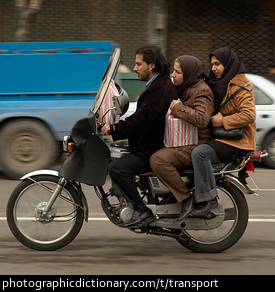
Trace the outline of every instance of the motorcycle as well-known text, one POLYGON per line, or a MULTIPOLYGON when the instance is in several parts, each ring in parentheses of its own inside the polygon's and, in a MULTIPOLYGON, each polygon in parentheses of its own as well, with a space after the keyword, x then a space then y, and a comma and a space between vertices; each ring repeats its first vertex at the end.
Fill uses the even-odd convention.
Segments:
MULTIPOLYGON (((63 247, 70 243, 77 235, 81 229, 84 220, 88 221, 89 210, 87 201, 81 186, 82 183, 93 186, 96 194, 101 201, 102 209, 111 222, 117 226, 130 221, 134 211, 133 206, 127 202, 115 184, 106 192, 103 187, 106 179, 108 165, 111 159, 115 159, 127 153, 127 149, 120 145, 114 144, 107 145, 100 134, 97 121, 100 109, 111 81, 114 80, 120 61, 121 53, 120 49, 116 47, 103 77, 101 85, 92 108, 88 116, 76 122, 71 131, 70 136, 64 137, 63 148, 69 153, 59 172, 51 170, 38 170, 25 175, 22 180, 12 193, 7 204, 7 219, 10 229, 16 238, 27 247, 37 250, 55 250, 63 247)), ((176 202, 174 197, 166 186, 162 184, 155 174, 151 172, 141 174, 133 178, 147 207, 152 210, 153 217, 127 229, 133 232, 170 237, 175 239, 183 246, 191 251, 212 253, 224 251, 234 245, 241 237, 245 231, 248 221, 248 207, 245 195, 255 193, 248 187, 246 179, 250 176, 246 171, 252 160, 259 160, 268 154, 265 152, 254 152, 229 164, 221 163, 213 166, 218 192, 218 206, 202 217, 197 217, 192 214, 181 221, 177 220, 181 210, 181 204, 176 202)), ((113 96, 113 107, 107 111, 114 111, 121 116, 127 111, 129 100, 124 90, 118 86, 120 96, 113 96)), ((186 169, 181 173, 181 177, 191 192, 194 192, 193 169, 186 169)))

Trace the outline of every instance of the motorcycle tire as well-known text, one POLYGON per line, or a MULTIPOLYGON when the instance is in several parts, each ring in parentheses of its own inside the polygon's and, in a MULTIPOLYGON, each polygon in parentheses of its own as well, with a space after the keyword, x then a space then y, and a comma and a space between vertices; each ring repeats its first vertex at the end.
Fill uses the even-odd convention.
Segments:
MULTIPOLYGON (((205 253, 216 253, 221 252, 229 248, 235 244, 242 236, 246 229, 248 221, 249 214, 247 202, 243 194, 237 187, 231 184, 227 187, 221 186, 217 186, 218 191, 224 194, 231 200, 235 210, 234 210, 236 219, 232 220, 232 226, 230 230, 220 238, 214 236, 211 232, 216 232, 216 230, 194 231, 184 230, 182 236, 176 239, 181 245, 190 250, 194 252, 205 253)), ((226 222, 231 222, 229 221, 223 221, 226 222)), ((228 223, 222 223, 225 224, 230 224, 228 223)))
POLYGON ((47 175, 40 175, 22 181, 13 191, 8 201, 7 208, 7 219, 9 227, 16 239, 29 248, 42 251, 52 251, 63 247, 71 242, 78 234, 82 226, 84 218, 84 213, 82 207, 82 201, 76 189, 69 183, 66 184, 50 210, 49 215, 46 219, 40 215, 43 208, 47 203, 57 185, 59 178, 55 176, 47 175))

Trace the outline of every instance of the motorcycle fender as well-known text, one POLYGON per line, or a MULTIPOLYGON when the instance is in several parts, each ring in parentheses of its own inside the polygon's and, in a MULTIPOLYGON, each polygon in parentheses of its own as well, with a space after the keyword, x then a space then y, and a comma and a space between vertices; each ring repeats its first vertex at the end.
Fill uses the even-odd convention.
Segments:
POLYGON ((59 175, 57 171, 51 170, 39 170, 35 171, 28 173, 19 179, 21 180, 28 179, 26 178, 32 177, 38 175, 51 175, 59 177, 59 175))
POLYGON ((248 194, 248 190, 247 189, 240 181, 237 177, 228 175, 229 176, 226 176, 230 183, 234 185, 236 187, 241 191, 243 195, 248 194))
MULTIPOLYGON (((20 178, 20 180, 24 180, 38 175, 50 175, 58 177, 60 177, 58 171, 50 170, 38 170, 29 173, 20 178)), ((77 190, 79 195, 81 198, 83 208, 84 212, 84 218, 86 222, 88 222, 88 218, 89 212, 87 200, 83 192, 82 191, 80 195, 78 190, 77 190)))

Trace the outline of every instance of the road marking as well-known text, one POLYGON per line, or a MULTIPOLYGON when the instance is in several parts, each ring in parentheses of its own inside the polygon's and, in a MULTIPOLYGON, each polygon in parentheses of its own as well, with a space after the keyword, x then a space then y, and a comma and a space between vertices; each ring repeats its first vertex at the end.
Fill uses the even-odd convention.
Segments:
MULTIPOLYGON (((249 218, 249 222, 266 223, 275 223, 275 219, 267 218, 249 218)), ((88 221, 108 221, 110 220, 106 217, 90 217, 89 216, 88 221)), ((20 220, 34 220, 34 218, 32 217, 26 217, 22 218, 17 218, 20 220)), ((5 217, 0 217, 0 221, 5 221, 8 219, 5 217)))
MULTIPOLYGON (((89 217, 88 220, 91 221, 108 221, 110 220, 106 217, 107 218, 101 217, 89 217)), ((34 217, 19 217, 18 219, 19 221, 22 220, 34 220, 34 217)), ((5 221, 8 219, 5 217, 0 217, 0 221, 5 221)), ((68 217, 63 217, 66 218, 68 217)))
POLYGON ((266 223, 275 223, 275 219, 267 219, 269 218, 265 219, 256 218, 252 218, 247 221, 252 222, 258 222, 263 223, 261 222, 266 223))
POLYGON ((251 190, 256 191, 268 192, 273 191, 274 193, 275 189, 262 189, 258 188, 260 189, 251 188, 251 190))

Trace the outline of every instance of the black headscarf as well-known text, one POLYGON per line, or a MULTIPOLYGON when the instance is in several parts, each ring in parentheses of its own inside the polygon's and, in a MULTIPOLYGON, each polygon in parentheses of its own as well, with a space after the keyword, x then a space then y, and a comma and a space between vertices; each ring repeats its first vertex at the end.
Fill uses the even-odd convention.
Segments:
POLYGON ((214 52, 209 55, 210 61, 212 56, 214 56, 221 62, 225 69, 220 79, 216 78, 212 70, 211 69, 210 74, 206 81, 209 86, 212 90, 215 98, 215 109, 217 110, 227 91, 228 85, 231 80, 236 76, 234 75, 240 74, 245 72, 245 67, 242 61, 234 51, 226 47, 224 47, 214 51, 214 52))
POLYGON ((181 96, 183 91, 196 83, 201 79, 203 79, 209 76, 209 71, 207 67, 198 59, 196 57, 187 55, 184 55, 177 58, 180 61, 181 67, 183 74, 183 83, 180 85, 176 86, 180 96, 181 96))

